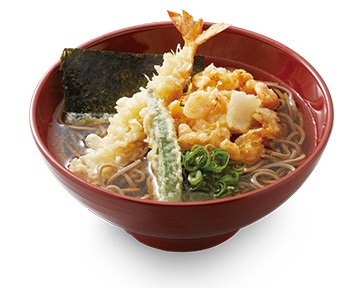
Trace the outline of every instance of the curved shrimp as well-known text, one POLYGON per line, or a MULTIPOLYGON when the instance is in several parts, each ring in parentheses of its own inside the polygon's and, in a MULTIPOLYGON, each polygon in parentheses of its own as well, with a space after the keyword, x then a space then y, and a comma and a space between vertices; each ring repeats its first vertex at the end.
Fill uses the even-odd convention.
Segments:
POLYGON ((280 120, 276 112, 267 108, 261 108, 256 109, 254 115, 253 113, 253 118, 257 120, 262 126, 258 128, 254 128, 250 129, 245 133, 236 138, 234 142, 230 141, 229 138, 225 139, 220 143, 220 147, 227 150, 233 160, 242 161, 250 164, 255 163, 260 160, 261 156, 265 150, 264 140, 271 140, 280 137, 282 131, 282 127, 279 122, 280 120))
POLYGON ((255 163, 261 159, 261 155, 264 151, 265 146, 264 144, 264 140, 271 140, 280 137, 282 131, 282 127, 280 123, 279 124, 280 120, 276 112, 267 108, 261 108, 256 108, 253 118, 257 120, 261 124, 260 128, 251 129, 246 133, 238 137, 234 142, 238 147, 239 152, 243 161, 247 163, 255 163))
POLYGON ((264 83, 253 79, 249 79, 251 80, 247 81, 243 89, 246 93, 252 93, 257 95, 262 101, 262 107, 268 108, 272 110, 277 109, 280 105, 280 101, 278 97, 275 92, 271 89, 264 83))

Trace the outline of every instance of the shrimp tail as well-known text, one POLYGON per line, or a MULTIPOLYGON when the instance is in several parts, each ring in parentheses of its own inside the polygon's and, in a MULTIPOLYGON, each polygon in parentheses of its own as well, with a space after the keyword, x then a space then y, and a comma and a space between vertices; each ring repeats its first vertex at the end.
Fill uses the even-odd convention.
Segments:
POLYGON ((196 47, 207 41, 210 38, 214 36, 224 30, 231 25, 223 23, 218 23, 214 24, 208 29, 203 31, 203 26, 204 22, 201 18, 195 22, 192 15, 183 10, 182 15, 176 12, 168 11, 169 16, 171 19, 174 25, 181 34, 185 42, 185 46, 194 46, 196 47))

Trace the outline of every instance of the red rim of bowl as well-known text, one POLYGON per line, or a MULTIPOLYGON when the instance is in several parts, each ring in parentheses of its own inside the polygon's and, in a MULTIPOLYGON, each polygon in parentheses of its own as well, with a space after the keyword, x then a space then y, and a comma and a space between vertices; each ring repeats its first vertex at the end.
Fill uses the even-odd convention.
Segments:
MULTIPOLYGON (((327 121, 321 138, 312 154, 308 156, 303 163, 292 172, 273 183, 263 187, 246 193, 220 199, 214 200, 191 202, 163 202, 159 201, 143 200, 128 196, 117 194, 89 183, 73 174, 54 157, 40 137, 36 126, 37 120, 36 111, 37 107, 39 90, 41 91, 47 79, 51 77, 59 68, 60 64, 60 59, 47 71, 38 84, 33 94, 30 107, 30 124, 32 133, 36 143, 41 153, 45 158, 57 171, 81 185, 88 187, 88 189, 95 190, 113 197, 120 198, 126 201, 133 201, 148 205, 184 206, 211 205, 235 200, 246 197, 252 197, 259 194, 266 193, 274 186, 281 182, 290 181, 296 173, 300 173, 306 166, 310 165, 320 157, 329 139, 332 130, 334 115, 333 105, 329 89, 320 75, 310 63, 297 53, 283 44, 273 39, 255 32, 241 28, 230 26, 226 30, 234 33, 257 39, 286 53, 290 54, 309 70, 323 90, 326 101, 327 109, 327 121)), ((146 30, 153 28, 159 28, 173 26, 172 22, 167 21, 157 22, 137 25, 112 31, 92 39, 78 46, 80 48, 85 48, 93 46, 110 38, 131 32, 146 30)), ((207 28, 214 23, 209 22, 205 22, 203 27, 207 28)))

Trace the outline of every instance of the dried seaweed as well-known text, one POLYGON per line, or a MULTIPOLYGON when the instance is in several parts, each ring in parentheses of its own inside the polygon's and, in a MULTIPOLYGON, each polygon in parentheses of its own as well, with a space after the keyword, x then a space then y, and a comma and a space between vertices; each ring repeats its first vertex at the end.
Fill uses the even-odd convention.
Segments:
MULTIPOLYGON (((147 82, 145 75, 151 78, 156 73, 154 65, 161 65, 163 61, 163 54, 141 54, 100 50, 95 50, 74 48, 65 48, 61 56, 61 64, 60 68, 63 72, 62 84, 64 89, 65 103, 64 112, 76 115, 80 115, 89 114, 95 117, 101 117, 102 114, 112 114, 116 112, 115 109, 116 101, 121 97, 131 97, 134 93, 138 92, 140 87, 145 87, 147 82)), ((194 65, 194 73, 204 70, 204 57, 196 55, 194 65)))

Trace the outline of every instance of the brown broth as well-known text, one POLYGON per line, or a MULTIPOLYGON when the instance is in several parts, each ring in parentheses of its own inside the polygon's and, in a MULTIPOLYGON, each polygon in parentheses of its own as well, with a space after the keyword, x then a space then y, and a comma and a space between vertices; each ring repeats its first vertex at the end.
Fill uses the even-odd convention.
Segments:
MULTIPOLYGON (((60 163, 67 167, 71 159, 85 153, 87 149, 84 143, 84 138, 91 133, 95 133, 102 136, 105 133, 107 125, 79 126, 72 126, 64 124, 61 120, 62 115, 63 103, 60 103, 55 112, 52 123, 50 124, 48 138, 49 145, 54 155, 56 155, 60 163)), ((265 72, 246 65, 239 65, 228 60, 218 59, 211 59, 217 66, 228 67, 240 67, 251 73, 255 79, 268 82, 275 82, 291 91, 296 102, 299 112, 304 116, 304 126, 307 134, 314 133, 313 135, 307 135, 311 139, 316 139, 313 118, 307 105, 296 91, 280 80, 265 72)), ((246 187, 245 183, 252 183, 251 175, 247 175, 242 178, 244 188, 243 193, 258 188, 250 185, 246 187)), ((130 193, 129 196, 142 197, 148 193, 147 185, 144 182, 141 187, 142 193, 138 194, 130 193)), ((308 148, 309 147, 306 141, 302 144, 302 148, 305 154, 309 153, 308 148)), ((200 195, 194 200, 207 200, 205 195, 200 195)), ((149 167, 146 158, 142 160, 144 167, 149 167)), ((152 177, 151 171, 147 169, 150 177, 152 177)))

